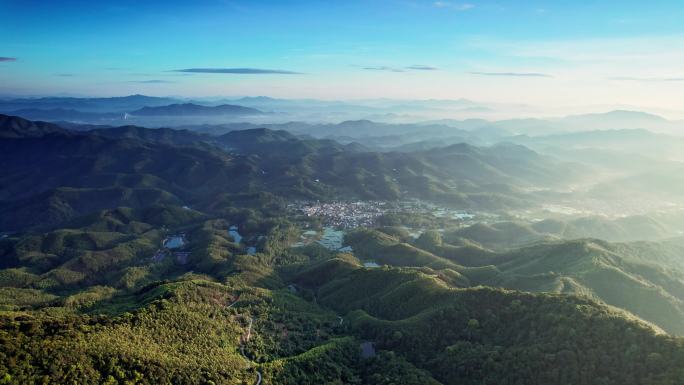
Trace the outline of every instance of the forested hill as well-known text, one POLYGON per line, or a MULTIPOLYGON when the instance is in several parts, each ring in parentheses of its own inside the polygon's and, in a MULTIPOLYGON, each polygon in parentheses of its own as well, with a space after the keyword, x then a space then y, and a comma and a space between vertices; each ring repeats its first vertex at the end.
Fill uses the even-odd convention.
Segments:
POLYGON ((81 132, 5 117, 0 142, 0 225, 13 232, 0 234, 0 383, 95 384, 372 384, 530 384, 673 385, 684 381, 684 340, 674 336, 682 331, 682 284, 677 272, 682 246, 676 241, 620 244, 588 239, 563 239, 578 234, 554 222, 535 222, 536 226, 505 222, 464 227, 460 220, 413 212, 383 214, 375 227, 347 231, 343 240, 348 254, 306 238, 306 234, 326 234, 321 218, 310 217, 287 206, 295 199, 373 198, 386 200, 415 196, 480 207, 523 207, 528 196, 521 192, 525 186, 562 180, 559 171, 570 175, 576 169, 518 146, 479 147, 455 145, 428 152, 377 153, 327 140, 303 139, 283 131, 253 128, 215 138, 186 131, 152 130, 136 127, 102 128, 81 132), (402 225, 402 219, 425 228, 416 238, 402 225))
POLYGON ((483 285, 535 292, 547 292, 584 296, 626 310, 672 334, 684 336, 684 273, 680 257, 684 244, 684 239, 680 238, 657 242, 612 243, 596 239, 578 239, 566 240, 541 238, 531 241, 530 233, 511 231, 504 237, 497 233, 499 243, 506 239, 510 247, 500 250, 492 249, 474 240, 491 236, 486 226, 474 225, 469 228, 443 232, 427 231, 415 240, 400 232, 360 229, 349 234, 346 239, 358 257, 394 266, 420 266, 452 270, 453 279, 462 287, 483 285), (512 245, 528 242, 523 246, 512 245))
POLYGON ((237 105, 231 105, 227 104, 216 106, 206 106, 190 103, 183 104, 173 104, 165 106, 145 107, 130 112, 131 115, 138 116, 212 116, 235 115, 254 115, 263 114, 263 112, 256 109, 237 105))
POLYGON ((0 164, 3 168, 0 185, 5 186, 0 193, 0 231, 15 231, 27 228, 47 228, 98 210, 120 206, 145 207, 155 204, 171 204, 207 207, 218 195, 266 191, 291 199, 365 199, 392 200, 408 197, 416 197, 469 207, 502 208, 524 206, 530 198, 516 188, 542 184, 563 185, 581 173, 574 166, 541 156, 520 146, 503 146, 479 148, 463 144, 451 146, 438 151, 407 153, 380 153, 361 151, 355 146, 344 146, 329 140, 300 139, 283 131, 259 129, 232 132, 220 137, 210 137, 186 131, 134 127, 106 128, 73 133, 53 125, 27 121, 20 118, 3 116, 0 128, 0 164))
POLYGON ((10 139, 17 138, 38 137, 53 133, 57 133, 67 135, 67 130, 63 129, 55 124, 43 122, 36 122, 27 120, 14 116, 0 115, 0 139, 10 139))
MULTIPOLYGON (((328 253, 312 248, 286 250, 275 246, 284 234, 265 221, 249 231, 266 231, 268 245, 256 255, 245 255, 225 234, 226 221, 208 220, 195 214, 168 216, 159 210, 143 212, 109 212, 81 224, 85 227, 47 235, 41 240, 28 238, 17 245, 27 266, 2 269, 0 328, 0 378, 9 383, 132 383, 223 384, 256 383, 260 375, 266 383, 289 384, 341 383, 354 384, 446 384, 603 384, 607 385, 678 384, 683 378, 684 340, 668 336, 628 314, 585 298, 552 294, 536 294, 482 287, 464 288, 455 270, 423 267, 387 267, 367 269, 352 255, 328 253), (161 260, 149 258, 161 233, 154 229, 161 225, 184 229, 190 241, 191 261, 181 266, 169 256, 161 260), (81 254, 56 269, 39 271, 60 262, 56 258, 80 250, 81 254), (363 356, 360 349, 372 341, 374 354, 363 356), (44 252, 39 258, 36 247, 44 252)), ((1 242, 6 256, 8 244, 1 242)))

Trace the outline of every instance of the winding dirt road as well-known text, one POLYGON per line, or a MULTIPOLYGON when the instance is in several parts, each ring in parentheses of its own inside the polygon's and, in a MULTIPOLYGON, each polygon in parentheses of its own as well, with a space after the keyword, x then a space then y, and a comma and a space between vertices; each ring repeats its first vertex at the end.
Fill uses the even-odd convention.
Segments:
MULTIPOLYGON (((250 341, 253 322, 253 318, 250 317, 246 335, 242 339, 240 346, 240 351, 242 356, 248 361, 247 368, 249 369, 251 366, 251 360, 246 356, 244 348, 244 344, 250 341)), ((256 370, 257 377, 255 385, 261 385, 262 381, 262 375, 260 371, 256 370)))

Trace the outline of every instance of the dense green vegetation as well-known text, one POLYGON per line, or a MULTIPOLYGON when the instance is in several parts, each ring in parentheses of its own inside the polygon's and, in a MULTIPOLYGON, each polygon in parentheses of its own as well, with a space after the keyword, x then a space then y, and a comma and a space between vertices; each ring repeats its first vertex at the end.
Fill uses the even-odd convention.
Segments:
POLYGON ((652 329, 618 312, 577 297, 526 294, 485 288, 469 289, 451 289, 425 273, 407 273, 393 270, 357 271, 343 282, 333 282, 320 288, 323 302, 341 311, 348 311, 354 330, 363 337, 376 341, 379 347, 401 353, 413 364, 430 372, 438 380, 446 384, 607 384, 680 383, 684 378, 679 362, 684 358, 684 346, 679 339, 655 335, 652 329), (376 284, 387 275, 391 278, 383 285, 376 284))
MULTIPOLYGON (((80 300, 72 295, 53 295, 50 305, 34 303, 3 312, 0 321, 2 376, 8 383, 217 383, 252 383, 259 372, 267 383, 388 383, 422 384, 426 383, 625 384, 675 384, 683 378, 678 363, 684 358, 683 341, 659 334, 649 325, 627 313, 579 297, 526 293, 487 288, 463 288, 467 283, 457 270, 410 267, 363 268, 355 257, 347 254, 329 255, 305 248, 296 253, 284 250, 285 259, 265 252, 254 256, 225 254, 227 269, 215 269, 207 274, 182 274, 173 279, 103 291, 102 285, 79 290, 80 300), (362 341, 374 341, 378 354, 373 358, 361 358, 359 346, 362 341)), ((216 227, 216 221, 202 222, 190 234, 216 227)), ((8 276, 21 279, 11 268, 8 276)))
POLYGON ((467 207, 508 208, 523 206, 530 198, 514 186, 563 185, 580 174, 574 167, 539 155, 520 146, 503 146, 480 148, 461 144, 434 151, 409 153, 397 152, 380 153, 364 151, 329 140, 300 139, 286 132, 263 129, 232 131, 218 138, 182 131, 148 129, 137 127, 104 128, 87 131, 71 132, 52 125, 32 122, 3 115, 0 124, 0 162, 3 170, 0 180, 0 231, 45 230, 61 226, 80 216, 118 207, 145 208, 154 205, 177 205, 207 211, 215 205, 217 197, 268 192, 290 199, 330 199, 342 196, 364 199, 394 200, 405 197, 418 197, 467 207))
POLYGON ((612 219, 601 216, 583 216, 566 220, 550 219, 529 223, 521 221, 505 221, 487 224, 483 223, 477 223, 470 226, 449 231, 445 234, 445 238, 451 243, 458 243, 461 238, 476 242, 488 248, 501 249, 509 248, 546 240, 593 238, 616 242, 660 240, 680 235, 676 230, 681 226, 682 214, 676 212, 667 216, 662 214, 629 216, 612 219))
POLYGON ((459 275, 461 286, 483 285, 528 291, 562 293, 586 296, 629 311, 646 320, 654 323, 668 332, 680 335, 684 334, 684 283, 680 257, 684 243, 682 239, 673 239, 663 242, 611 243, 594 239, 584 239, 565 241, 540 239, 532 245, 495 251, 483 247, 481 243, 462 237, 468 235, 485 244, 503 244, 503 235, 510 245, 530 243, 529 231, 505 231, 500 229, 525 228, 521 225, 506 223, 489 226, 473 226, 442 234, 432 231, 426 232, 413 241, 399 235, 377 230, 359 230, 348 235, 347 240, 358 256, 390 265, 430 267, 438 271, 448 269, 459 275), (659 260, 653 261, 653 255, 660 256, 659 260), (496 241, 484 242, 485 238, 496 241))
MULTIPOLYGON (((265 251, 254 256, 241 254, 242 249, 227 234, 227 220, 211 220, 192 214, 172 222, 161 220, 154 224, 184 230, 188 235, 191 258, 185 266, 171 260, 153 261, 147 255, 140 259, 135 249, 126 249, 125 259, 110 260, 110 254, 94 254, 92 259, 109 262, 107 274, 95 274, 97 270, 77 271, 81 269, 106 268, 72 262, 93 249, 108 249, 129 241, 147 239, 154 219, 165 218, 161 208, 152 216, 150 212, 123 209, 103 213, 79 222, 79 229, 65 229, 30 238, 4 240, 5 251, 18 265, 2 270, 4 312, 0 316, 2 347, 0 354, 0 378, 9 383, 196 383, 252 383, 257 372, 273 383, 315 383, 319 382, 364 383, 379 376, 374 367, 395 367, 402 371, 396 373, 418 384, 431 377, 396 355, 382 361, 360 359, 359 340, 348 331, 334 312, 321 307, 305 291, 306 282, 292 294, 277 271, 283 270, 283 276, 290 276, 304 263, 314 279, 314 269, 324 269, 338 259, 359 268, 353 257, 345 254, 327 261, 326 254, 314 248, 302 249, 299 254, 284 249, 282 244, 288 240, 288 227, 271 219, 241 226, 249 238, 249 232, 265 231, 259 248, 265 251), (28 255, 38 262, 63 253, 71 247, 71 259, 59 261, 74 267, 72 274, 80 279, 46 286, 45 281, 66 269, 55 263, 35 263, 44 269, 28 274, 30 264, 25 262, 28 255), (97 231, 112 227, 129 230, 127 238, 97 231), (317 367, 316 376, 310 374, 313 367, 317 367)), ((347 269, 330 275, 343 274, 352 270, 347 269)))
POLYGON ((124 127, 77 134, 46 124, 5 118, 0 163, 8 172, 0 176, 0 223, 5 230, 21 230, 0 237, 0 384, 255 384, 260 377, 264 384, 574 384, 679 384, 684 382, 684 339, 684 293, 681 238, 655 242, 616 243, 584 238, 585 232, 599 229, 618 238, 648 228, 657 234, 660 222, 586 220, 490 223, 458 228, 459 221, 422 214, 389 213, 379 218, 378 227, 355 229, 344 236, 351 250, 336 253, 315 243, 293 248, 305 228, 320 228, 319 219, 291 215, 286 206, 292 199, 342 196, 393 199, 405 193, 468 204, 516 206, 523 197, 513 188, 488 184, 494 181, 523 185, 542 180, 552 184, 556 178, 540 156, 513 145, 484 150, 462 144, 431 152, 380 154, 343 146, 328 140, 300 139, 285 132, 260 129, 231 133, 212 139, 194 133, 124 127), (172 236, 184 240, 174 248, 165 242, 172 236), (422 231, 415 239, 404 225, 422 231), (30 148, 38 152, 31 158, 22 152, 30 148), (382 267, 363 267, 370 259, 382 267), (443 161, 463 168, 442 168, 443 161))

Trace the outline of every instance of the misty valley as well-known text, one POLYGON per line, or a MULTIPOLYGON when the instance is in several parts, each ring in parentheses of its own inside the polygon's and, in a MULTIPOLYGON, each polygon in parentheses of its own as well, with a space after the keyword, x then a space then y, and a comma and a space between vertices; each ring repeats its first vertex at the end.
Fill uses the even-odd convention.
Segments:
POLYGON ((0 0, 0 385, 684 385, 684 41, 684 2, 508 0, 144 0, 0 0))
MULTIPOLYGON (((183 118, 173 123, 178 107, 166 108, 160 98, 134 96, 108 99, 29 99, 0 101, 0 198, 0 380, 5 383, 392 384, 678 384, 684 380, 684 199, 677 122, 628 110, 529 122, 514 120, 452 120, 392 123, 360 119, 338 123, 189 123, 183 118), (158 111, 166 127, 109 124, 102 116, 114 115, 123 102, 130 111, 158 111), (75 106, 87 102, 107 111, 66 122, 42 106, 75 106), (51 122, 20 118, 24 104, 36 104, 27 116, 40 116, 51 122)), ((224 111, 254 108, 248 103, 224 111)))

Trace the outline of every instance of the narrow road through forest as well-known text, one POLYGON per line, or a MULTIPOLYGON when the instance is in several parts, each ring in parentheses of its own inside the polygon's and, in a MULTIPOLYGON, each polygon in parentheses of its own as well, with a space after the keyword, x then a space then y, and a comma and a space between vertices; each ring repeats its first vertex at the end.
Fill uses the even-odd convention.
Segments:
MULTIPOLYGON (((245 353, 245 349, 244 345, 250 340, 253 323, 254 319, 250 317, 246 335, 243 338, 240 345, 240 353, 248 362, 247 368, 251 368, 251 359, 247 357, 245 353)), ((261 372, 257 369, 256 371, 257 377, 255 385, 261 385, 262 380, 262 376, 261 372)))

